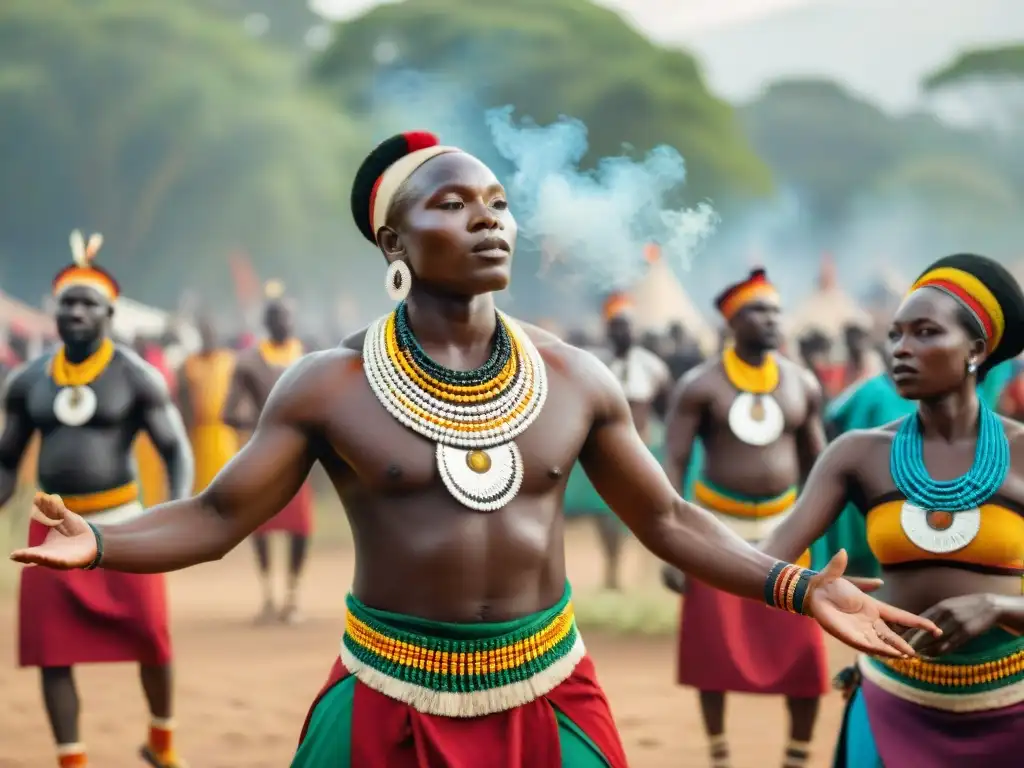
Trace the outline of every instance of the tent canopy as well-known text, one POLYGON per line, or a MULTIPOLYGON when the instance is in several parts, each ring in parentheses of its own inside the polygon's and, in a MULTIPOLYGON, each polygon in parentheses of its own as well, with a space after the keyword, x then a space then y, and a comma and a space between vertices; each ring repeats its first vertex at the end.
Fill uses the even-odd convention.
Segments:
POLYGON ((690 336, 707 352, 716 348, 718 335, 716 330, 698 310, 665 260, 654 256, 648 256, 650 265, 643 279, 629 292, 634 308, 635 324, 638 330, 662 333, 671 325, 677 323, 682 325, 690 336))
POLYGON ((833 339, 839 338, 842 334, 844 327, 851 324, 870 329, 873 323, 871 315, 839 287, 835 265, 831 256, 826 254, 822 258, 821 267, 817 289, 792 312, 787 315, 785 324, 789 334, 795 338, 812 331, 818 331, 833 339))

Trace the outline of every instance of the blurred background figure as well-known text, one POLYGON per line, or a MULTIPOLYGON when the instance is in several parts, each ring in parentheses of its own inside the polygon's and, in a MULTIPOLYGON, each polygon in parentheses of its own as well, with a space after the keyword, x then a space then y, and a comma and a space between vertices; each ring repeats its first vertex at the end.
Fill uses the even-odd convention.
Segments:
POLYGON ((179 407, 191 441, 195 462, 194 494, 203 491, 219 471, 238 451, 238 437, 236 431, 224 422, 222 416, 231 385, 234 368, 234 353, 220 345, 213 320, 207 313, 198 318, 196 326, 200 339, 200 349, 187 357, 181 367, 177 389, 179 407))

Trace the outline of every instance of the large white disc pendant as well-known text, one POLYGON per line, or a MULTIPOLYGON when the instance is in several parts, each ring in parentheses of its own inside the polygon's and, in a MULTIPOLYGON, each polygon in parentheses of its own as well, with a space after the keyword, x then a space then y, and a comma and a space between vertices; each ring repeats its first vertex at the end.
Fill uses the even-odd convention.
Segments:
POLYGON ((436 459, 441 478, 450 494, 464 506, 479 511, 490 512, 502 508, 517 495, 523 480, 523 466, 521 454, 514 442, 482 449, 478 448, 468 450, 437 444, 436 459))
POLYGON ((926 551, 935 554, 947 554, 964 548, 977 536, 981 525, 981 512, 978 508, 954 512, 926 510, 908 503, 903 503, 900 520, 902 529, 913 544, 926 551))
POLYGON ((743 442, 755 446, 766 446, 776 441, 784 432, 784 416, 780 406, 769 394, 755 394, 747 392, 740 392, 733 401, 728 414, 728 424, 734 435, 743 442))
POLYGON ((54 415, 63 424, 74 427, 81 426, 87 423, 95 414, 97 406, 97 398, 93 390, 85 386, 61 388, 56 395, 53 406, 54 415))

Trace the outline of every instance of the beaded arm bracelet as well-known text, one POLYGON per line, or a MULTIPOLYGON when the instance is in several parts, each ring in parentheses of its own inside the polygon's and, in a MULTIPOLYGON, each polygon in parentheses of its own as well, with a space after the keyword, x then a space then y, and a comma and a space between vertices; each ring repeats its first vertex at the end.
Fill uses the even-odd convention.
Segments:
POLYGON ((772 567, 765 581, 764 592, 765 601, 768 606, 798 614, 804 614, 807 607, 805 603, 810 582, 817 572, 779 560, 772 567))
POLYGON ((90 564, 84 567, 84 570, 92 570, 98 568, 102 562, 103 554, 103 537, 99 528, 92 523, 87 521, 87 524, 91 530, 95 538, 97 551, 96 556, 90 564))

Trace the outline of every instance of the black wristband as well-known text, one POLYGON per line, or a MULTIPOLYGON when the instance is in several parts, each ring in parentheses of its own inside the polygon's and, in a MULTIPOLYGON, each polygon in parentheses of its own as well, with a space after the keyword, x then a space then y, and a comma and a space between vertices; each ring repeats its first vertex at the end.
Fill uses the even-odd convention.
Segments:
POLYGON ((91 563, 83 568, 85 570, 94 570, 100 566, 103 558, 103 537, 99 528, 91 522, 86 521, 95 538, 97 551, 95 557, 91 563))

